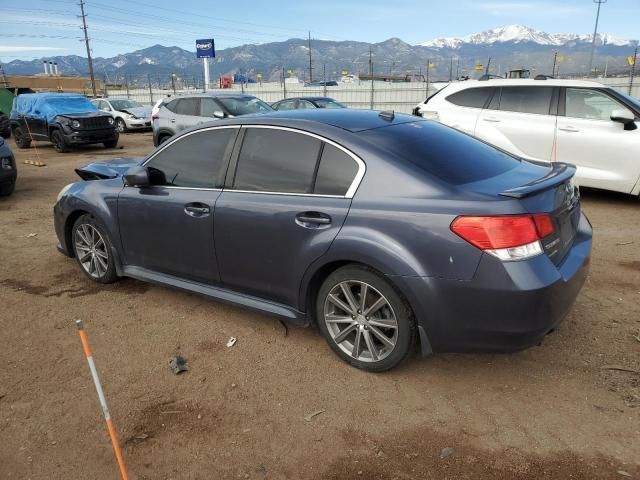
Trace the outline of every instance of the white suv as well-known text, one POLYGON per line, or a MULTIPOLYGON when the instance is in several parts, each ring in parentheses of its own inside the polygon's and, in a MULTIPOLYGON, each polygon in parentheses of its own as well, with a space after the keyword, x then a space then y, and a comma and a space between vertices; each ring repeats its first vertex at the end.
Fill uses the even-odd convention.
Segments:
POLYGON ((549 162, 567 162, 577 165, 576 181, 579 185, 640 195, 640 129, 637 124, 640 120, 640 101, 599 83, 567 80, 491 79, 486 81, 468 81, 453 83, 434 94, 414 109, 414 114, 437 121, 475 136, 504 150, 525 159, 549 162))

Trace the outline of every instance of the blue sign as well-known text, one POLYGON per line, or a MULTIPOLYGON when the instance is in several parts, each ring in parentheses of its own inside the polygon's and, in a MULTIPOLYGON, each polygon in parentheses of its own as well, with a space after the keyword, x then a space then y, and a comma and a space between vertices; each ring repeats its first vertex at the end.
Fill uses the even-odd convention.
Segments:
POLYGON ((196 46, 197 58, 215 58, 215 50, 214 39, 200 39, 196 41, 196 46))

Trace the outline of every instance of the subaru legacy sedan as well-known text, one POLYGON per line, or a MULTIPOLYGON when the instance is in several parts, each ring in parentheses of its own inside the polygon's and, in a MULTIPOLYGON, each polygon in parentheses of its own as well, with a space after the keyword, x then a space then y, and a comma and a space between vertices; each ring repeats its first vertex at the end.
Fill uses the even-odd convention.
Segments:
POLYGON ((126 158, 88 165, 76 171, 83 180, 66 186, 60 193, 53 211, 60 252, 76 259, 82 272, 95 282, 108 283, 124 276, 175 287, 280 317, 297 325, 316 325, 334 352, 351 365, 370 371, 384 371, 397 365, 418 345, 422 354, 453 351, 514 351, 537 344, 558 325, 571 308, 587 276, 593 231, 581 209, 578 189, 573 185, 574 167, 567 164, 544 165, 524 161, 441 124, 391 112, 316 109, 274 113, 216 121, 184 131, 143 158, 126 158))

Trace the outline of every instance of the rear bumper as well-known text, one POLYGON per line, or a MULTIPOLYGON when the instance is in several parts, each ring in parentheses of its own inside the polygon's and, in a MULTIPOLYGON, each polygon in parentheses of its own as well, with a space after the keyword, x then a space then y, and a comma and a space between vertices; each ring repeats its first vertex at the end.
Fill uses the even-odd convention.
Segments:
POLYGON ((483 255, 474 278, 470 281, 460 281, 422 277, 392 277, 406 294, 419 324, 425 330, 432 349, 437 352, 466 351, 518 351, 540 343, 546 334, 556 328, 570 310, 585 281, 589 268, 592 237, 592 228, 582 214, 573 246, 560 266, 555 266, 544 254, 526 261, 502 262, 488 255, 483 255))

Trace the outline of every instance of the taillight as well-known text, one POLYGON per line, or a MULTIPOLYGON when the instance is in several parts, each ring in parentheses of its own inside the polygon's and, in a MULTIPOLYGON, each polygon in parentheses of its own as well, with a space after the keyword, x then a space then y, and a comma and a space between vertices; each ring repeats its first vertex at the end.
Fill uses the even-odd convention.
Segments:
POLYGON ((155 114, 157 115, 152 115, 152 120, 158 120, 160 118, 159 115, 155 114))
POLYGON ((528 258, 542 253, 543 249, 539 240, 553 233, 554 229, 551 217, 546 214, 533 215, 476 216, 459 216, 451 223, 451 230, 465 240, 480 249, 502 260, 516 260, 528 258))

